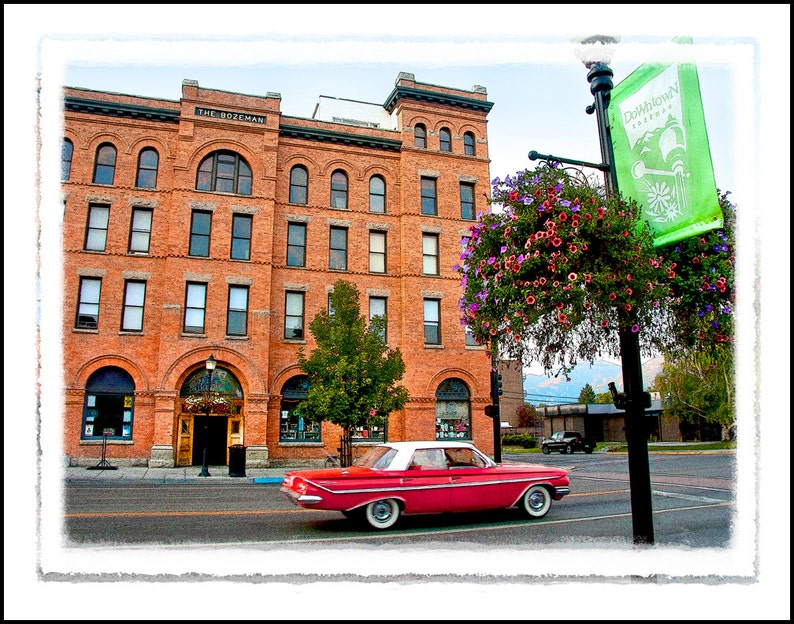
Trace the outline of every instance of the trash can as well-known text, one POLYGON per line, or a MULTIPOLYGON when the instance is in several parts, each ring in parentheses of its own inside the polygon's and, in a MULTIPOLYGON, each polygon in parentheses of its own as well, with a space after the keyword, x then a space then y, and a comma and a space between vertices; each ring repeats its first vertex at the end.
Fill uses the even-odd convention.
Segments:
POLYGON ((245 471, 246 447, 241 444, 236 444, 229 446, 229 477, 245 477, 246 475, 245 471))

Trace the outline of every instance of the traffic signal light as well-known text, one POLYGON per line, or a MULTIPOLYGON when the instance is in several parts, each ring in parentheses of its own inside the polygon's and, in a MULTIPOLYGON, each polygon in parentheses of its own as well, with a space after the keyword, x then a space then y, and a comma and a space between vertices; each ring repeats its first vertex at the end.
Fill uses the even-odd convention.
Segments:
POLYGON ((485 415, 491 418, 499 418, 499 405, 490 404, 486 405, 484 409, 485 415))
POLYGON ((499 396, 503 395, 502 386, 502 375, 495 371, 491 371, 491 396, 493 404, 498 404, 499 400, 499 396))

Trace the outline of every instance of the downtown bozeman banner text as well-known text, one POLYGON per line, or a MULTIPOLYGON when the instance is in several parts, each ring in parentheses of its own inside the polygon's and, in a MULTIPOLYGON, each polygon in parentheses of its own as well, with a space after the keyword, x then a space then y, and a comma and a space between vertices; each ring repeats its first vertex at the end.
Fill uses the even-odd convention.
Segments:
POLYGON ((634 199, 643 209, 645 219, 653 230, 655 247, 666 245, 722 226, 722 216, 715 183, 696 66, 692 63, 672 63, 668 64, 646 64, 637 69, 613 89, 608 109, 618 185, 621 194, 634 199))

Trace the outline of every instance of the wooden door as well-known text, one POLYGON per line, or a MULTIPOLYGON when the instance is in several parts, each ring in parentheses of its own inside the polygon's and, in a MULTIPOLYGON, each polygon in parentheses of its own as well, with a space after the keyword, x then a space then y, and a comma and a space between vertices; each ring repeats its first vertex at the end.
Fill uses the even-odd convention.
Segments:
POLYGON ((177 445, 177 457, 176 466, 188 466, 192 465, 192 448, 194 421, 193 415, 184 413, 179 416, 179 429, 177 445))

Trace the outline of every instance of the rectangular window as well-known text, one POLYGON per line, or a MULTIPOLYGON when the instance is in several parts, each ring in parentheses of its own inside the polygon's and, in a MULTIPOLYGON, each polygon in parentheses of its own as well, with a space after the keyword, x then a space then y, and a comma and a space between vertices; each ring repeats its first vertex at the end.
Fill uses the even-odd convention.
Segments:
POLYGON ((285 330, 284 335, 285 339, 295 339, 302 340, 304 336, 303 334, 304 316, 304 306, 305 292, 286 292, 285 311, 285 330))
POLYGON ((383 321, 382 331, 379 332, 384 342, 387 342, 387 299, 383 297, 370 297, 369 302, 369 314, 370 324, 375 317, 381 317, 383 321))
POLYGON ((439 262, 438 235, 434 234, 422 234, 423 266, 423 273, 427 275, 439 275, 439 262))
POLYGON ((191 221, 189 255, 194 256, 209 257, 211 224, 212 212, 193 210, 191 221))
POLYGON ((306 254, 306 225, 302 223, 288 223, 287 250, 287 266, 297 266, 301 267, 305 266, 306 254))
POLYGON ((243 336, 247 335, 247 319, 249 288, 246 286, 240 286, 232 285, 229 288, 226 334, 230 336, 243 336))
POLYGON ((474 189, 474 185, 469 183, 460 183, 460 190, 461 214, 461 219, 471 220, 475 219, 474 189))
POLYGON ((479 346, 473 335, 470 327, 466 325, 465 332, 465 342, 466 346, 479 346))
POLYGON ((347 228, 331 227, 329 241, 329 269, 334 270, 347 270, 347 236, 348 232, 347 228))
POLYGON ((98 328, 98 321, 101 286, 101 278, 96 278, 82 277, 80 280, 78 309, 77 310, 76 327, 94 329, 98 328))
POLYGON ((369 271, 375 273, 386 273, 386 232, 380 231, 371 231, 369 245, 369 271))
POLYGON ((252 215, 234 214, 232 220, 231 259, 242 260, 250 260, 252 228, 252 215))
POLYGON ((85 250, 90 251, 105 251, 107 239, 110 206, 106 205, 89 205, 88 218, 85 241, 85 250))
POLYGON ((426 215, 437 216, 436 189, 436 178, 421 177, 421 214, 426 215))
POLYGON ((204 334, 205 312, 207 288, 207 283, 187 283, 186 290, 184 326, 184 333, 204 334))
POLYGON ((121 328, 124 331, 142 331, 143 327, 143 319, 146 285, 146 281, 140 281, 126 280, 125 284, 123 310, 121 328))
POLYGON ((149 209, 134 208, 132 212, 128 252, 133 253, 139 253, 148 254, 150 243, 152 224, 152 218, 153 212, 149 209))
POLYGON ((436 299, 424 299, 424 332, 426 344, 441 344, 440 319, 440 300, 436 299))

